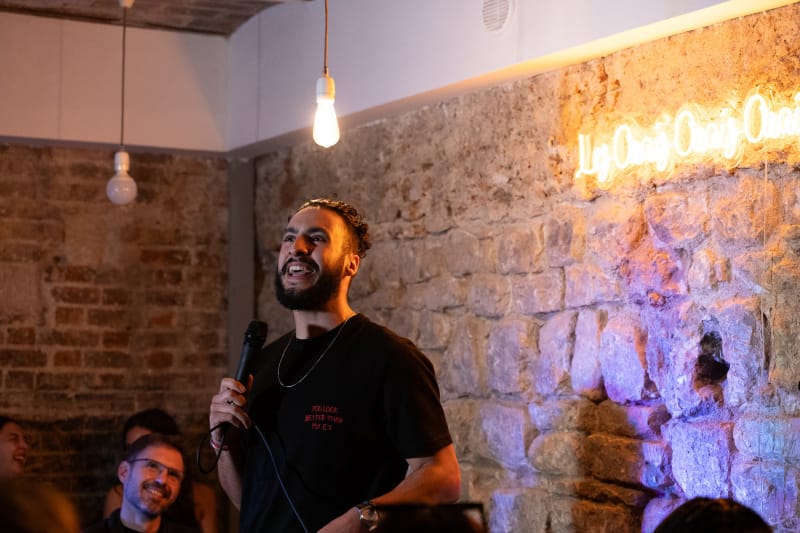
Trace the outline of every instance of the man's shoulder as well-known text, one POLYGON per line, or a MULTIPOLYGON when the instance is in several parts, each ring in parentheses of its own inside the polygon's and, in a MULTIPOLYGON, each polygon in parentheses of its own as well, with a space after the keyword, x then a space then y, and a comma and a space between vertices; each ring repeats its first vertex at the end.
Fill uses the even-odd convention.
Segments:
POLYGON ((362 314, 358 314, 352 319, 355 323, 355 329, 359 336, 368 336, 368 338, 378 341, 385 342, 389 344, 406 345, 414 346, 411 341, 385 326, 375 322, 362 314))
POLYGON ((201 533, 200 529, 196 527, 192 527, 167 521, 162 518, 162 526, 159 530, 159 533, 201 533))
POLYGON ((103 521, 98 522, 87 527, 81 530, 81 533, 105 533, 109 531, 106 527, 106 520, 101 520, 103 521))
POLYGON ((114 531, 123 531, 120 529, 114 530, 112 527, 113 517, 119 515, 119 510, 117 509, 110 516, 99 521, 81 530, 81 533, 108 533, 114 531))
MULTIPOLYGON (((119 518, 119 508, 108 517, 82 530, 81 533, 122 533, 129 530, 123 526, 119 518)), ((186 526, 174 523, 167 520, 162 517, 162 521, 158 533, 201 533, 200 528, 186 526)))
POLYGON ((418 348, 414 342, 392 330, 369 319, 363 315, 357 315, 360 319, 358 331, 353 336, 359 346, 370 353, 373 358, 376 354, 380 354, 388 364, 397 363, 403 364, 404 361, 430 365, 430 359, 418 348))

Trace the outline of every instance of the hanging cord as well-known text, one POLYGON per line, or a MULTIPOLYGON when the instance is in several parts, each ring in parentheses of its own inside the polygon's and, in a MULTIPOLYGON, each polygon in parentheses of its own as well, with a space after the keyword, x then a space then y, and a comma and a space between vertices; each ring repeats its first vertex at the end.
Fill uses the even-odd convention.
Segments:
MULTIPOLYGON (((264 445, 269 455, 279 485, 296 519, 305 533, 309 532, 286 487, 270 445, 260 428, 254 423, 252 427, 256 431, 264 445)), ((213 463, 207 468, 202 465, 201 456, 201 451, 210 441, 213 431, 221 427, 224 423, 220 423, 208 431, 206 435, 202 438, 195 452, 195 460, 200 472, 207 475, 211 473, 217 465, 225 446, 225 438, 227 432, 223 434, 222 441, 218 450, 215 450, 215 455, 213 463)))
POLYGON ((124 132, 125 110, 125 85, 126 63, 126 44, 127 14, 128 8, 123 6, 122 23, 122 55, 121 78, 121 109, 120 132, 120 146, 123 151, 124 149, 124 132))
POLYGON ((223 434, 222 442, 220 444, 220 448, 214 451, 216 452, 212 463, 206 467, 202 463, 201 454, 201 450, 210 445, 212 433, 224 424, 220 423, 209 430, 203 437, 199 443, 195 451, 195 462, 200 472, 206 475, 210 474, 216 467, 222 454, 225 443, 225 438, 226 434, 223 434))
POLYGON ((323 73, 326 77, 329 73, 328 68, 328 0, 325 0, 324 4, 325 6, 325 14, 324 37, 324 50, 323 69, 323 73))

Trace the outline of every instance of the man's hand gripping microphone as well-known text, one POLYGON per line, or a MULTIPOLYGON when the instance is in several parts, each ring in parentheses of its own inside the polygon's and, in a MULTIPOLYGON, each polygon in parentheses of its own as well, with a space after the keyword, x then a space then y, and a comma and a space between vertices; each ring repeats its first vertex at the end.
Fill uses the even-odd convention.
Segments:
MULTIPOLYGON (((255 320, 250 322, 244 336, 243 344, 239 362, 235 377, 235 380, 247 386, 249 379, 251 358, 258 354, 263 346, 267 336, 267 323, 255 320)), ((198 446, 196 452, 196 462, 201 472, 208 474, 215 468, 223 450, 228 448, 224 441, 231 423, 223 422, 212 426, 207 435, 211 445, 217 452, 212 465, 204 466, 201 460, 201 452, 205 438, 198 446), (215 440, 214 435, 215 431, 221 439, 215 440)), ((225 386, 221 385, 220 393, 215 398, 221 394, 225 386)), ((233 405, 229 398, 226 403, 233 405)), ((212 399, 212 418, 214 402, 212 399)))
MULTIPOLYGON (((235 377, 237 381, 247 386, 248 379, 250 372, 250 360, 260 352, 266 340, 268 328, 266 323, 258 320, 253 320, 249 324, 245 333, 239 362, 235 377)), ((230 424, 225 423, 222 428, 222 439, 220 444, 224 446, 225 437, 230 424)))

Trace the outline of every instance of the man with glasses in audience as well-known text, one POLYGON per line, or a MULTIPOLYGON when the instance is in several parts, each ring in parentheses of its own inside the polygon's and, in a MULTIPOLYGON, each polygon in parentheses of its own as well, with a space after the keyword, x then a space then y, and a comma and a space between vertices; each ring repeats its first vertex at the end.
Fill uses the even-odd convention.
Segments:
POLYGON ((118 466, 118 477, 122 485, 122 505, 106 519, 86 529, 83 533, 125 533, 129 532, 160 533, 198 533, 199 530, 171 523, 162 516, 163 512, 174 503, 179 493, 184 473, 183 455, 178 445, 168 437, 153 433, 142 436, 131 444, 124 459, 118 466))

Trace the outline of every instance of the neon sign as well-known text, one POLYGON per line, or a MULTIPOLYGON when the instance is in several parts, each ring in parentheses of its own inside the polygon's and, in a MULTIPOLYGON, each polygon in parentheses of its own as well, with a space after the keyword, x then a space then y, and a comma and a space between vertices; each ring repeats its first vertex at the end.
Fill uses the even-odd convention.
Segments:
POLYGON ((608 142, 595 142, 590 135, 582 134, 578 135, 579 165, 575 173, 576 180, 594 176, 599 187, 608 187, 616 176, 641 168, 651 168, 664 173, 670 166, 678 163, 716 159, 738 162, 747 145, 759 145, 772 140, 786 143, 800 140, 800 91, 787 101, 778 102, 754 90, 747 98, 739 111, 732 106, 709 110, 693 105, 686 105, 673 117, 665 116, 658 120, 649 128, 641 128, 632 123, 617 126, 608 142))

